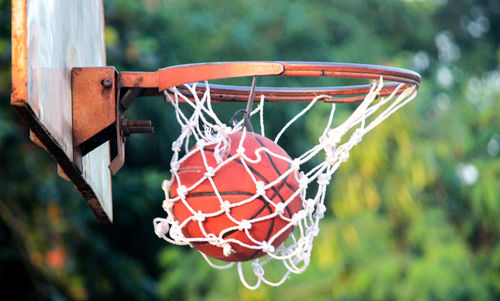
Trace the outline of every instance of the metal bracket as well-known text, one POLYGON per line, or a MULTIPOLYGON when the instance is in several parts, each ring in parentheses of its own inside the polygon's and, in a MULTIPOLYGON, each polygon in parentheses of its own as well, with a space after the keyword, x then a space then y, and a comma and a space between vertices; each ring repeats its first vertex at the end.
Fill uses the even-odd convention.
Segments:
POLYGON ((73 161, 82 171, 81 164, 82 157, 102 144, 108 141, 113 141, 112 146, 115 150, 116 155, 111 161, 109 167, 111 172, 114 176, 123 165, 125 160, 125 143, 128 136, 135 133, 153 133, 153 128, 150 121, 129 121, 124 118, 124 112, 128 109, 135 99, 141 95, 141 88, 120 89, 117 83, 118 73, 114 67, 91 67, 87 68, 72 68, 73 129, 73 161), (122 98, 120 92, 124 92, 122 98))

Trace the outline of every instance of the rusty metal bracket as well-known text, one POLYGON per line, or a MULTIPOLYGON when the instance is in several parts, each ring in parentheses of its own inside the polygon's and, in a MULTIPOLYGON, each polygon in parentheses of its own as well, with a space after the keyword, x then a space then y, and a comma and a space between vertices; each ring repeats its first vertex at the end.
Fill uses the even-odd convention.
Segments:
POLYGON ((148 133, 154 133, 154 129, 152 126, 151 121, 129 121, 124 116, 125 111, 130 107, 135 100, 143 94, 145 89, 141 88, 119 88, 117 92, 117 97, 116 118, 117 122, 115 127, 116 133, 116 156, 111 161, 109 168, 112 174, 115 175, 121 168, 124 164, 125 160, 125 143, 127 139, 131 134, 148 133))
POLYGON ((125 143, 128 136, 135 133, 153 133, 153 128, 150 121, 129 121, 124 118, 124 113, 134 101, 138 97, 142 94, 143 88, 120 89, 118 82, 118 73, 114 67, 90 67, 86 68, 72 68, 73 129, 74 162, 82 171, 81 164, 82 157, 102 144, 108 141, 112 141, 115 157, 111 159, 109 169, 114 176, 123 165, 125 160, 125 143))

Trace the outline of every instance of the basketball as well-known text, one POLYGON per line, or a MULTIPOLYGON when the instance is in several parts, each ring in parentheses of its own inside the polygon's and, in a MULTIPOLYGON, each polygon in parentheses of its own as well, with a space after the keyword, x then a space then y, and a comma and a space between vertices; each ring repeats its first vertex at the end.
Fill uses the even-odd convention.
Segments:
POLYGON ((181 161, 177 174, 174 178, 170 192, 171 199, 179 196, 179 188, 188 189, 183 200, 174 201, 172 211, 175 219, 181 226, 183 235, 191 240, 191 245, 203 253, 214 258, 225 261, 245 261, 257 258, 266 254, 259 246, 258 242, 267 242, 275 248, 284 242, 293 230, 293 226, 283 230, 289 223, 289 219, 303 207, 301 194, 293 195, 299 188, 296 170, 270 187, 266 187, 265 193, 260 192, 259 196, 249 201, 258 192, 257 181, 261 187, 273 182, 290 169, 290 162, 264 151, 265 147, 272 153, 291 160, 287 153, 279 146, 267 138, 251 132, 244 133, 239 131, 228 135, 230 145, 222 156, 223 162, 217 162, 215 154, 216 144, 206 146, 181 161), (222 246, 207 242, 206 237, 219 238, 229 243, 231 250, 225 254, 222 246), (244 160, 241 156, 233 157, 238 154, 241 138, 243 140, 244 155, 250 160, 244 160), (278 215, 268 217, 276 211, 275 205, 286 204, 282 205, 278 215), (210 170, 211 175, 200 183, 210 170), (241 224, 245 225, 242 230, 241 224), (220 165, 220 169, 215 170, 220 165))

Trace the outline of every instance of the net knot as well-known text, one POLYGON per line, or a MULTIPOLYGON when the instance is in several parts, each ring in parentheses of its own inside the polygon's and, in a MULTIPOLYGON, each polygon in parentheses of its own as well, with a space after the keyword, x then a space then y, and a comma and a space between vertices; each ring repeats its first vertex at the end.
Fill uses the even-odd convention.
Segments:
POLYGON ((314 215, 315 218, 322 219, 324 216, 325 211, 326 213, 326 206, 323 204, 319 204, 317 209, 314 215))
POLYGON ((345 150, 339 150, 338 157, 341 162, 345 162, 348 161, 349 157, 349 152, 346 148, 345 150))
POLYGON ((226 256, 226 257, 231 255, 235 253, 235 251, 234 251, 229 243, 224 242, 222 245, 223 251, 223 255, 226 256))
POLYGON ((306 235, 308 236, 311 235, 315 237, 319 234, 319 227, 318 227, 315 225, 311 226, 313 227, 307 229, 306 231, 306 235))
POLYGON ((225 125, 226 124, 223 124, 219 125, 215 125, 213 128, 215 132, 223 136, 228 136, 231 132, 231 128, 225 125))
POLYGON ((183 135, 187 135, 191 133, 190 122, 189 124, 183 125, 182 128, 182 133, 183 135))
POLYGON ((215 174, 215 169, 212 167, 209 166, 205 169, 207 170, 205 174, 206 177, 209 178, 213 177, 215 174))
POLYGON ((294 159, 291 163, 291 169, 295 171, 299 171, 300 169, 300 159, 294 159))
POLYGON ((170 212, 174 205, 174 201, 171 199, 165 199, 162 204, 162 207, 165 212, 170 212))
POLYGON ((265 183, 261 181, 257 181, 259 182, 256 182, 256 194, 260 196, 264 195, 266 193, 265 188, 265 183))
POLYGON ((225 212, 229 213, 231 208, 231 204, 230 202, 226 200, 227 201, 223 201, 220 206, 221 210, 223 210, 225 212))
POLYGON ((297 242, 297 257, 301 260, 303 260, 308 257, 307 254, 308 254, 309 244, 309 240, 306 239, 306 237, 301 237, 297 242))
POLYGON ((200 211, 199 211, 193 216, 194 220, 195 220, 199 222, 203 222, 205 219, 205 215, 200 211))
POLYGON ((328 185, 330 182, 330 176, 327 174, 320 174, 318 177, 317 183, 320 185, 328 185))
POLYGON ((260 278, 261 277, 264 275, 264 270, 261 264, 257 262, 253 262, 252 265, 254 272, 255 275, 260 278))
POLYGON ((276 204, 275 205, 275 211, 280 215, 282 215, 284 213, 285 207, 286 207, 284 203, 278 203, 276 204))
POLYGON ((170 233, 169 231, 171 238, 175 241, 184 241, 185 239, 185 238, 180 227, 178 222, 176 221, 172 223, 170 227, 170 233))
POLYGON ((187 187, 183 185, 182 185, 178 187, 176 193, 177 191, 178 196, 182 198, 183 198, 187 195, 188 191, 187 187))
POLYGON ((179 162, 175 161, 176 162, 172 162, 171 165, 171 172, 173 173, 177 173, 178 169, 179 171, 180 166, 179 162))
POLYGON ((340 143, 341 141, 342 134, 341 133, 338 129, 330 129, 327 133, 327 137, 329 145, 333 146, 333 147, 340 143))
POLYGON ((310 198, 305 201, 305 208, 306 212, 310 213, 313 212, 316 204, 316 201, 314 199, 310 198))
POLYGON ((292 216, 292 222, 291 220, 292 225, 297 226, 301 220, 303 220, 306 216, 307 215, 305 211, 306 210, 300 210, 292 216))
POLYGON ((275 247, 272 245, 264 241, 262 244, 261 248, 263 252, 268 253, 273 253, 275 251, 275 247))
POLYGON ((154 226, 154 230, 156 235, 160 238, 164 237, 168 232, 170 228, 170 226, 167 220, 162 218, 156 218, 153 220, 154 226))
POLYGON ((238 228, 241 231, 246 230, 250 230, 252 227, 252 223, 246 220, 241 220, 238 228))
POLYGON ((337 144, 341 142, 341 136, 336 129, 331 129, 324 135, 320 136, 319 141, 322 148, 327 149, 331 149, 336 148, 337 144))
POLYGON ((297 255, 297 262, 296 264, 301 261, 303 261, 305 266, 308 266, 310 261, 310 252, 307 250, 298 250, 297 255))
POLYGON ((364 134, 364 130, 361 128, 357 128, 352 135, 352 137, 354 145, 355 145, 359 144, 362 140, 362 138, 364 134))
POLYGON ((243 147, 238 147, 236 151, 238 155, 243 156, 245 155, 245 148, 243 147))
POLYGON ((326 153, 325 162, 332 166, 336 164, 337 160, 337 157, 335 157, 333 151, 327 150, 326 153))
POLYGON ((181 147, 182 145, 180 141, 176 141, 172 143, 172 151, 176 152, 180 152, 181 151, 181 147))

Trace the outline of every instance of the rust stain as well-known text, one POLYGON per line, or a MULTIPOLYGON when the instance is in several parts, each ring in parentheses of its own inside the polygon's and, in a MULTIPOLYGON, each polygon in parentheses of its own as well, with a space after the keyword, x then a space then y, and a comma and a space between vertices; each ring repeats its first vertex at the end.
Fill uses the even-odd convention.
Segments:
POLYGON ((144 77, 143 76, 139 76, 134 84, 135 87, 139 87, 144 80, 144 77))
POLYGON ((21 105, 27 102, 27 62, 28 64, 27 55, 27 0, 12 0, 12 30, 11 34, 12 42, 12 85, 11 104, 17 106, 21 105))
POLYGON ((158 72, 120 72, 119 80, 120 88, 124 87, 135 88, 158 88, 158 72))
POLYGON ((114 78, 116 70, 111 67, 90 67, 88 68, 74 68, 72 71, 72 88, 73 110, 73 145, 77 146, 86 141, 110 125, 114 123, 116 119, 115 106, 115 85, 114 78), (111 88, 104 88, 101 82, 105 79, 110 79, 112 83, 111 88))

